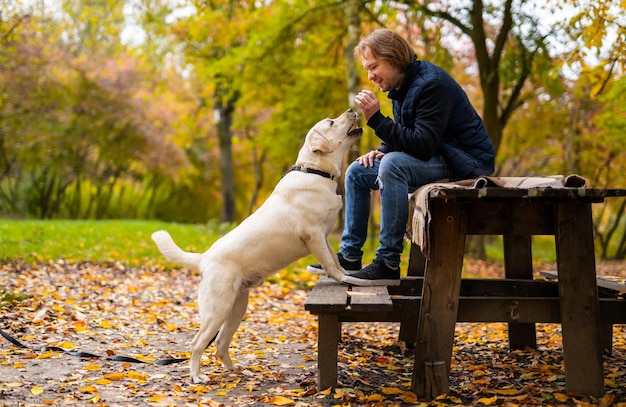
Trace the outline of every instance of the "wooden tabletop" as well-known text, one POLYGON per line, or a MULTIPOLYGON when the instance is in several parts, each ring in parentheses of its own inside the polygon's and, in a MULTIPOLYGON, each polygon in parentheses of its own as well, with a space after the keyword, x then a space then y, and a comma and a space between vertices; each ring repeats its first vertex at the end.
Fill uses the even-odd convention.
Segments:
POLYGON ((449 188, 435 189, 430 192, 429 198, 461 199, 466 198, 531 198, 581 199, 600 202, 609 197, 619 197, 626 196, 626 189, 621 189, 605 188, 601 189, 589 188, 528 188, 530 189, 521 188, 483 187, 485 188, 449 188))

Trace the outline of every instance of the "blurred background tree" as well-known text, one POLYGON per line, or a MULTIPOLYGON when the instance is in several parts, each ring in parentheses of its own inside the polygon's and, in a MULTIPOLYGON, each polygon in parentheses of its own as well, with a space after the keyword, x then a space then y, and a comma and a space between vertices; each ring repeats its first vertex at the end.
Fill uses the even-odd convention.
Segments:
MULTIPOLYGON (((485 120, 497 150, 497 174, 502 176, 579 173, 595 187, 624 187, 624 82, 626 27, 623 1, 433 0, 382 2, 351 0, 324 2, 304 0, 255 2, 230 0, 68 0, 50 1, 0 0, 0 216, 18 218, 154 218, 178 222, 240 221, 258 206, 293 162, 307 129, 320 118, 337 115, 353 105, 352 95, 361 88, 373 88, 350 52, 359 38, 379 26, 395 29, 411 41, 420 57, 443 66, 458 79, 485 120)), ((617 237, 624 228, 622 201, 600 207, 596 232, 605 256, 625 257, 626 250, 617 237)), ((380 145, 369 129, 351 154, 380 145)), ((380 93, 383 114, 391 115, 391 103, 380 93)))

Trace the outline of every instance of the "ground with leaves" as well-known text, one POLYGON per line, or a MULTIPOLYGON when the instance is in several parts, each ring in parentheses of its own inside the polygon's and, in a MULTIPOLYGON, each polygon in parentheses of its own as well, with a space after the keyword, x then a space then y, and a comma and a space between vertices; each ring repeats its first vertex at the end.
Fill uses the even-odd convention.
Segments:
MULTIPOLYGON (((387 406, 423 404, 409 391, 412 366, 412 353, 397 342, 398 324, 381 323, 345 324, 339 358, 340 385, 336 390, 315 388, 317 326, 315 318, 303 310, 308 290, 287 283, 266 283, 251 295, 249 311, 231 346, 232 353, 241 369, 234 373, 225 372, 214 358, 212 346, 206 353, 202 367, 212 380, 206 385, 194 385, 189 380, 187 362, 160 366, 154 362, 165 358, 186 357, 188 345, 197 328, 195 292, 200 276, 187 270, 145 269, 128 269, 120 265, 68 264, 59 263, 34 266, 16 262, 0 265, 0 292, 36 294, 0 308, 0 328, 16 337, 30 348, 23 349, 0 337, 0 406, 29 405, 86 405, 127 406, 146 405, 199 406, 292 405, 303 406, 366 405, 387 406), (45 345, 54 345, 70 351, 90 352, 102 358, 80 358, 58 351, 35 351, 45 345), (110 355, 126 355, 148 363, 106 360, 110 355)), ((600 400, 565 393, 560 325, 538 324, 538 350, 508 351, 506 339, 506 326, 502 324, 458 324, 451 376, 451 392, 429 405, 603 405, 626 406, 626 326, 614 326, 614 354, 606 356, 605 373, 606 396, 600 400)), ((467 264, 466 273, 484 277, 501 275, 502 264, 472 261, 467 264)), ((599 263, 600 272, 624 279, 624 263, 599 263)))

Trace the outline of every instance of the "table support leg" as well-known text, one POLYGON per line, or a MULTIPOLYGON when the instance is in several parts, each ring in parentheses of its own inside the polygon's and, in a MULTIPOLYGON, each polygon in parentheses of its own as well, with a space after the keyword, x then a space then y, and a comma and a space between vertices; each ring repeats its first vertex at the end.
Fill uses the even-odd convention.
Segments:
POLYGON ((599 397, 604 395, 602 344, 600 328, 598 293, 596 281, 591 203, 563 202, 556 205, 556 247, 561 318, 563 337, 563 345, 566 385, 568 391, 599 397))
MULTIPOLYGON (((532 241, 530 235, 516 235, 504 234, 503 240, 505 271, 505 278, 510 279, 533 279, 532 256, 532 241)), ((537 347, 536 336, 536 328, 534 323, 521 323, 509 322, 508 327, 509 349, 523 349, 527 347, 534 349, 537 347)))
POLYGON ((338 345, 341 333, 340 324, 337 315, 331 314, 320 314, 318 317, 318 390, 321 391, 336 386, 338 373, 338 345))
POLYGON ((418 325, 417 340, 412 381, 412 390, 420 397, 432 399, 448 391, 450 369, 458 307, 467 223, 467 212, 455 201, 438 201, 431 202, 432 224, 438 225, 437 230, 430 230, 430 258, 426 269, 418 325))

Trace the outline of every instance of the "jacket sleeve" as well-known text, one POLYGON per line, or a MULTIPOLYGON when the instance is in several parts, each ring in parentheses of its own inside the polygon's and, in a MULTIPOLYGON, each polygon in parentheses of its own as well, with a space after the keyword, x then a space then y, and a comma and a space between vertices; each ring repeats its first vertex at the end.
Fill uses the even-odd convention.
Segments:
POLYGON ((379 112, 375 113, 368 122, 368 126, 374 129, 376 135, 382 140, 383 144, 379 150, 386 153, 392 151, 402 151, 422 160, 429 160, 437 151, 450 118, 453 104, 451 98, 451 92, 439 81, 432 81, 422 85, 416 94, 414 100, 405 100, 403 104, 409 103, 414 106, 414 120, 409 123, 404 123, 403 118, 399 118, 395 121, 379 112))

